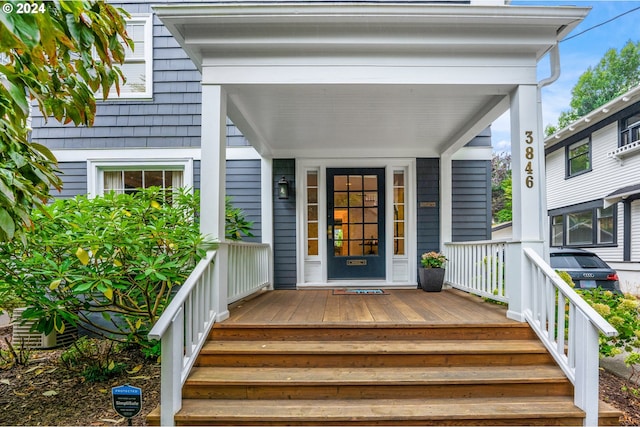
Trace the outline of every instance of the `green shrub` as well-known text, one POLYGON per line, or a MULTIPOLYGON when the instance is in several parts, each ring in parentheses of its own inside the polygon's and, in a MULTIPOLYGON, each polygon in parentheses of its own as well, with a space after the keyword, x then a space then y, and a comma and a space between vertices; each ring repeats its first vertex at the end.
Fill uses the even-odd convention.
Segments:
MULTIPOLYGON (((625 362, 631 369, 631 377, 637 379, 640 372, 640 302, 637 297, 629 294, 624 295, 599 288, 594 289, 576 289, 576 291, 587 303, 616 329, 619 334, 615 337, 606 337, 601 335, 599 341, 599 349, 601 357, 610 357, 626 352, 625 362)), ((570 286, 576 287, 568 273, 561 271, 556 271, 570 286)))
MULTIPOLYGON (((117 340, 146 345, 146 335, 180 285, 182 285, 197 263, 213 245, 200 235, 197 220, 199 196, 183 190, 169 193, 155 187, 131 194, 109 194, 91 199, 83 196, 67 200, 59 200, 46 207, 46 213, 35 213, 34 228, 26 233, 27 246, 17 240, 0 243, 0 295, 10 290, 30 307, 22 316, 35 320, 35 330, 46 333, 56 330, 61 333, 65 327, 63 320, 74 326, 80 322, 94 333, 117 340)), ((237 236, 249 226, 240 213, 236 213, 239 225, 234 228, 237 236)))

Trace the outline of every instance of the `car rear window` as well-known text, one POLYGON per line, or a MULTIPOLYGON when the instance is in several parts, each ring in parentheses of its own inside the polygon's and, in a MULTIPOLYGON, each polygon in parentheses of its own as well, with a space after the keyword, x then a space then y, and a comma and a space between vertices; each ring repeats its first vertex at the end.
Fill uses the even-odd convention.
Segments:
POLYGON ((552 268, 609 268, 607 264, 595 255, 571 254, 557 254, 551 256, 550 260, 552 268))

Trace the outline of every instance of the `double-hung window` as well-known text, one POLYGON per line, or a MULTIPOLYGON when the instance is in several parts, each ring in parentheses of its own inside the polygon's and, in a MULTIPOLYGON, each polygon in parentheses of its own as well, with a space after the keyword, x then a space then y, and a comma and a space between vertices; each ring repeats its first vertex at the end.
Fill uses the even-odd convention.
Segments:
MULTIPOLYGON (((132 14, 131 18, 127 19, 126 29, 129 36, 132 40, 134 44, 134 49, 125 46, 125 63, 119 66, 126 80, 126 83, 120 85, 120 93, 119 98, 113 87, 108 99, 151 98, 153 94, 153 16, 148 14, 140 15, 132 14)), ((102 94, 100 92, 95 95, 98 97, 102 94)))
POLYGON ((567 164, 566 177, 572 177, 587 172, 591 170, 591 143, 590 138, 586 138, 568 146, 566 151, 567 157, 567 164))
POLYGON ((640 112, 633 115, 624 119, 620 123, 620 142, 619 144, 621 147, 632 143, 640 141, 640 112))

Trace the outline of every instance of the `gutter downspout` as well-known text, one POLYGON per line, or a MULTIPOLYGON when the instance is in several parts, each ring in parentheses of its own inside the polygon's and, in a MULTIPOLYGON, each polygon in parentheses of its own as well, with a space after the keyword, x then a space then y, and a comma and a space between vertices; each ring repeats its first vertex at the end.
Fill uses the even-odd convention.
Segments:
MULTIPOLYGON (((542 88, 554 83, 560 77, 561 71, 559 44, 557 43, 550 49, 550 61, 551 75, 538 83, 537 88, 537 104, 538 126, 538 136, 544 141, 541 92, 542 88)), ((542 214, 540 217, 540 229, 547 236, 540 236, 540 240, 544 242, 543 249, 544 260, 548 261, 549 257, 549 248, 550 244, 547 240, 549 233, 549 223, 546 191, 546 165, 540 176, 540 183, 543 189, 544 196, 541 205, 542 214)), ((539 146, 544 147, 544 142, 539 146)), ((546 158, 544 164, 546 164, 546 158)))

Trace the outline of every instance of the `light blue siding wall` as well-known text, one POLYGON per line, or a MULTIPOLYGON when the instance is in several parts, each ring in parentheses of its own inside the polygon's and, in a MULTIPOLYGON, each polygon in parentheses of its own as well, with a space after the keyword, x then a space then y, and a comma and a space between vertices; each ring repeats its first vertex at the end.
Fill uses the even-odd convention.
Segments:
POLYGON ((425 252, 440 250, 440 163, 438 158, 418 158, 416 162, 417 174, 416 190, 417 198, 417 242, 418 256, 425 252))
POLYGON ((61 172, 61 177, 63 181, 63 186, 62 191, 52 190, 52 195, 56 198, 72 198, 78 195, 82 195, 87 194, 87 162, 66 162, 58 164, 58 168, 61 172))
MULTIPOLYGON (((461 241, 491 240, 491 162, 487 160, 459 160, 452 163, 452 241, 461 241)), ((489 126, 469 143, 467 147, 491 147, 491 130, 489 126)))
MULTIPOLYGON (((112 99, 98 103, 96 119, 93 128, 77 128, 61 125, 54 120, 44 123, 41 117, 35 116, 33 122, 33 140, 43 143, 53 149, 98 148, 190 147, 197 147, 200 143, 201 75, 194 65, 160 21, 154 17, 153 40, 153 100, 120 100, 112 99)), ((151 13, 151 3, 131 3, 120 5, 131 13, 151 13)))
POLYGON ((453 161, 452 167, 453 171, 452 194, 452 241, 491 240, 491 161, 471 160, 468 161, 453 161))
POLYGON ((242 209, 247 220, 253 222, 252 233, 255 237, 242 239, 248 241, 261 241, 261 169, 260 160, 228 160, 226 163, 227 170, 226 179, 226 194, 231 197, 233 206, 242 209))
POLYGON ((295 159, 274 159, 272 165, 273 172, 272 189, 274 208, 274 245, 273 249, 274 263, 274 288, 279 289, 295 289, 297 280, 296 261, 296 214, 295 193, 296 189, 295 178, 295 159), (284 175, 289 182, 291 196, 288 200, 277 199, 277 183, 284 175))

